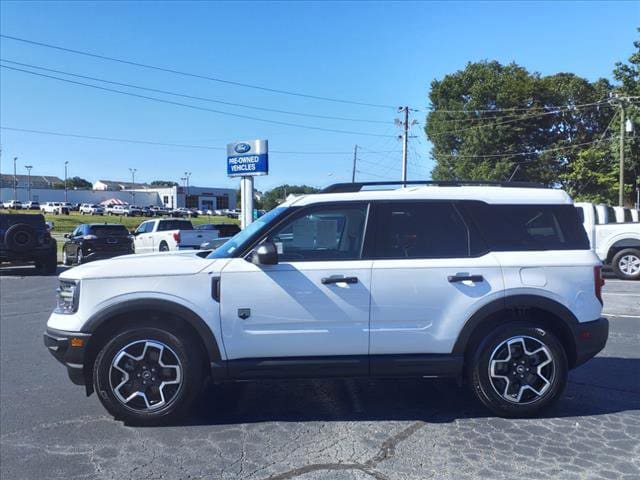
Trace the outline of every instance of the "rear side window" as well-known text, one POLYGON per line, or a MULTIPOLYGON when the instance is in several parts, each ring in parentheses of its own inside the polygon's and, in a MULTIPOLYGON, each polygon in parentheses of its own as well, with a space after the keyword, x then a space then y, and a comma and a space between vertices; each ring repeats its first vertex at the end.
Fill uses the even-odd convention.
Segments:
POLYGON ((630 209, 626 208, 624 210, 624 223, 633 222, 632 214, 630 209))
POLYGON ((160 221, 157 231, 183 230, 193 230, 193 226, 190 221, 186 220, 168 220, 164 221, 160 221))
POLYGON ((491 205, 479 202, 470 202, 463 207, 471 217, 491 249, 495 251, 527 251, 589 249, 589 242, 575 207, 571 205, 491 205))
POLYGON ((110 236, 128 236, 129 232, 124 225, 94 225, 90 227, 90 233, 99 237, 110 236))
POLYGON ((472 249, 470 232, 456 208, 450 203, 414 202, 392 202, 378 205, 377 215, 378 219, 376 232, 375 251, 374 257, 379 259, 444 258, 469 257, 472 249))

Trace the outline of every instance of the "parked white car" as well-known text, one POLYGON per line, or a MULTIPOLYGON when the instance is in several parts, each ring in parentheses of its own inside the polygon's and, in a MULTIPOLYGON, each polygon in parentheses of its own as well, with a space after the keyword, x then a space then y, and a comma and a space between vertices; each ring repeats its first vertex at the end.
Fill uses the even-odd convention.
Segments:
POLYGON ((199 249, 202 243, 219 237, 218 230, 195 230, 190 220, 171 218, 167 219, 159 219, 149 220, 141 223, 134 233, 134 241, 135 253, 163 252, 188 249, 199 249))
POLYGON ((103 206, 98 204, 93 204, 85 203, 80 206, 79 211, 81 215, 104 215, 105 210, 103 206))
POLYGON ((129 216, 140 216, 142 212, 136 207, 129 205, 113 205, 105 207, 105 212, 107 215, 124 216, 128 217, 129 216))
POLYGON ((97 390, 99 400, 112 415, 134 425, 165 422, 187 411, 206 382, 312 377, 448 377, 467 382, 479 401, 495 414, 508 417, 533 416, 559 399, 567 383, 568 371, 593 357, 604 347, 608 336, 608 319, 602 318, 601 263, 591 248, 570 197, 561 190, 531 188, 423 185, 391 190, 361 190, 367 184, 337 184, 318 194, 297 196, 266 214, 204 258, 203 252, 136 255, 91 263, 65 271, 60 277, 57 307, 48 320, 44 343, 67 368, 73 382, 86 385, 88 395, 97 390))
POLYGON ((70 210, 64 203, 60 202, 47 202, 42 204, 40 208, 42 212, 52 214, 69 214, 70 210))
POLYGON ((583 202, 575 203, 587 234, 591 247, 605 265, 610 265, 618 278, 631 280, 640 279, 640 223, 632 222, 618 223, 616 216, 616 207, 610 207, 583 202))
POLYGON ((17 200, 11 200, 3 203, 3 207, 7 209, 22 209, 23 207, 22 202, 17 200))
POLYGON ((40 206, 39 202, 35 201, 28 201, 22 205, 22 209, 27 210, 40 210, 40 206))

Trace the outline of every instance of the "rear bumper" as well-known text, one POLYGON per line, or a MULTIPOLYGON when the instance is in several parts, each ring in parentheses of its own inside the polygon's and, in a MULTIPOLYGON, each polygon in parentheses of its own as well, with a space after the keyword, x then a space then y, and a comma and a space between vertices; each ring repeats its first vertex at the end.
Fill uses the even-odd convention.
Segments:
POLYGON ((609 326, 609 322, 607 318, 601 318, 596 320, 577 324, 573 329, 573 333, 576 350, 576 361, 574 366, 579 366, 595 356, 604 348, 608 339, 609 326))
POLYGON ((64 331, 50 328, 48 328, 44 334, 44 344, 54 357, 61 363, 66 366, 69 377, 74 384, 81 385, 85 385, 84 364, 84 358, 87 345, 91 335, 85 333, 64 331))

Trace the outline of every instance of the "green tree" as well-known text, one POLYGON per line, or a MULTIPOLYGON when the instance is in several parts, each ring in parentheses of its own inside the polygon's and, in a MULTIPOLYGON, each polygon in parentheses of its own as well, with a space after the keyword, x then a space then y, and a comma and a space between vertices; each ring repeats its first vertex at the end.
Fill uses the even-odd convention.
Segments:
MULTIPOLYGON (((93 186, 92 183, 83 178, 76 176, 67 179, 67 189, 88 190, 92 189, 93 186)), ((64 189, 66 184, 62 183, 57 183, 52 185, 52 189, 64 189)))
POLYGON ((568 72, 544 77, 537 73, 531 73, 515 63, 503 65, 494 60, 467 64, 465 69, 432 82, 429 96, 432 108, 427 117, 425 131, 433 146, 432 155, 436 163, 432 175, 434 179, 507 180, 513 175, 514 180, 534 181, 555 185, 562 182, 568 167, 580 151, 575 145, 597 141, 612 117, 613 109, 608 103, 581 108, 572 106, 598 103, 606 99, 613 88, 606 79, 591 82, 568 72))
POLYGON ((263 207, 267 211, 272 209, 284 201, 288 195, 294 194, 307 194, 316 193, 319 191, 317 188, 305 185, 290 185, 286 184, 274 188, 264 193, 262 201, 263 207))
POLYGON ((151 186, 160 187, 173 187, 178 186, 180 185, 176 182, 165 180, 155 180, 150 183, 151 186))

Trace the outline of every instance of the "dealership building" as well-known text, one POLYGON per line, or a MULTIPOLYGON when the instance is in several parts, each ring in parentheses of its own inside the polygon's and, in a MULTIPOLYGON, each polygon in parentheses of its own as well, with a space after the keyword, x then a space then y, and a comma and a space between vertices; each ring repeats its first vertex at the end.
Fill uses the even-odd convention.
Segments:
POLYGON ((158 196, 157 204, 170 208, 176 208, 183 207, 201 209, 205 210, 210 209, 236 209, 236 190, 227 188, 188 186, 190 187, 176 186, 173 187, 150 187, 138 189, 126 190, 132 194, 155 192, 158 196))
POLYGON ((10 174, 1 174, 0 179, 0 201, 5 202, 16 199, 25 202, 32 200, 42 203, 52 201, 67 201, 74 203, 99 203, 113 199, 140 206, 162 206, 170 208, 177 208, 182 207, 204 209, 236 209, 236 190, 231 188, 206 187, 190 186, 157 187, 146 184, 105 180, 99 180, 94 183, 92 190, 84 189, 68 189, 65 196, 65 191, 59 187, 64 184, 64 180, 54 177, 14 175, 10 174))

